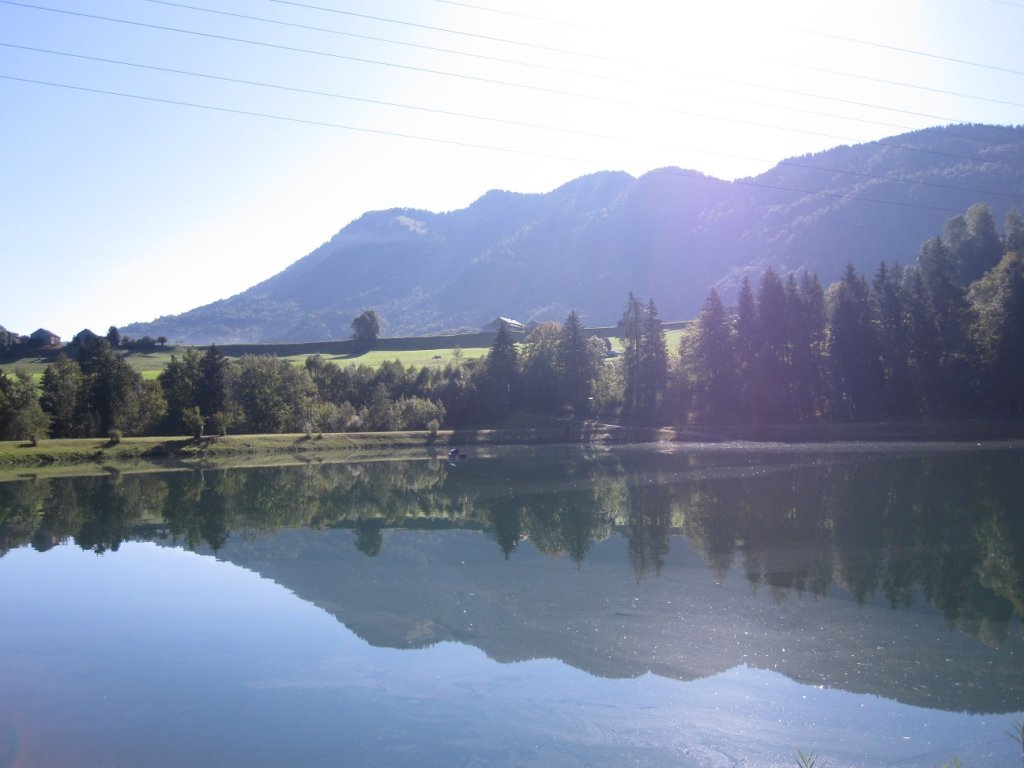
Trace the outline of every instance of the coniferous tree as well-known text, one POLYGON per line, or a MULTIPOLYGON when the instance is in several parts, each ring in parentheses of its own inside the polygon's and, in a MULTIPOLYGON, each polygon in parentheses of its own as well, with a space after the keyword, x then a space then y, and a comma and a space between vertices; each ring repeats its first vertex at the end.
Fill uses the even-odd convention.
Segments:
POLYGON ((763 275, 758 289, 755 334, 755 351, 752 381, 754 416, 756 421, 763 423, 778 423, 788 420, 792 411, 790 403, 790 365, 786 297, 785 289, 776 272, 769 267, 763 275))
POLYGON ((928 306, 937 335, 936 343, 939 350, 938 377, 927 383, 933 394, 932 399, 937 408, 951 415, 962 411, 969 396, 971 355, 969 340, 970 312, 965 287, 960 280, 956 263, 950 250, 943 241, 933 238, 924 244, 918 254, 918 265, 927 291, 928 306))
POLYGON ((487 406, 490 412, 496 416, 505 415, 513 406, 516 392, 517 352, 515 343, 506 324, 502 322, 488 355, 486 365, 487 388, 489 396, 487 406))
POLYGON ((713 288, 707 298, 698 319, 694 350, 694 361, 697 380, 697 407, 703 420, 714 422, 728 421, 735 417, 738 391, 737 359, 728 316, 717 292, 713 288))
POLYGON ((874 417, 882 380, 879 348, 872 323, 868 287, 864 278, 849 263, 841 281, 831 286, 828 293, 829 313, 829 356, 832 384, 832 403, 838 417, 855 420, 874 417))
POLYGON ((793 275, 787 280, 786 291, 787 321, 790 361, 789 394, 792 411, 791 416, 799 421, 812 420, 820 415, 822 408, 823 385, 822 372, 822 351, 824 335, 824 294, 817 276, 804 272, 798 285, 793 275))
POLYGON ((889 268, 883 260, 878 269, 871 286, 871 310, 872 322, 877 336, 883 382, 879 405, 881 412, 893 417, 908 417, 916 412, 915 396, 910 369, 910 335, 902 285, 902 271, 899 267, 889 268))
POLYGON ((938 409, 936 381, 940 375, 941 351, 938 331, 926 284, 919 268, 912 266, 903 270, 900 288, 904 306, 908 341, 908 365, 911 389, 915 394, 916 409, 921 415, 934 416, 938 409))
POLYGON ((641 380, 643 372, 641 360, 642 352, 643 314, 643 306, 634 295, 630 293, 625 311, 619 325, 623 348, 621 360, 624 383, 623 409, 625 413, 634 414, 639 411, 642 400, 642 385, 641 380))
POLYGON ((587 336, 577 313, 573 309, 560 330, 557 349, 560 380, 561 399, 579 413, 589 410, 589 405, 595 381, 599 375, 604 354, 593 339, 587 336))
POLYGON ((740 382, 740 413, 746 420, 753 416, 753 404, 754 396, 752 383, 754 375, 758 349, 757 314, 755 297, 748 278, 744 276, 740 288, 737 305, 736 330, 736 349, 740 382))
POLYGON ((640 388, 641 396, 638 405, 638 412, 648 419, 652 419, 656 416, 668 382, 668 356, 663 325, 652 298, 643 313, 640 343, 640 363, 641 371, 640 388))

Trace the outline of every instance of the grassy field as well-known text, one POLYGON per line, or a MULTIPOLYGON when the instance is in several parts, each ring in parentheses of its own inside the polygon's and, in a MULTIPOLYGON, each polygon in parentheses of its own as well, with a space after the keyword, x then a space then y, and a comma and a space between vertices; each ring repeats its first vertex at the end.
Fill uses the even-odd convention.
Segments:
MULTIPOLYGON (((475 359, 486 356, 489 350, 488 346, 469 346, 463 347, 452 345, 426 349, 377 349, 360 354, 320 352, 326 360, 339 365, 356 365, 363 364, 375 367, 386 361, 397 360, 406 366, 420 367, 427 366, 443 367, 454 359, 455 350, 459 349, 464 360, 475 359)), ((124 359, 146 379, 155 379, 170 361, 172 355, 180 356, 187 348, 169 346, 145 352, 127 352, 124 359)), ((46 355, 21 358, 16 360, 0 360, 0 369, 12 374, 17 369, 26 370, 38 380, 57 354, 53 352, 46 355)), ((265 354, 273 354, 300 366, 314 351, 297 354, 278 354, 283 351, 292 352, 298 345, 280 345, 269 344, 246 346, 246 351, 260 350, 265 354)), ((670 358, 678 358, 679 341, 684 331, 678 327, 666 330, 666 341, 670 358)), ((620 337, 609 337, 613 350, 621 352, 623 348, 620 337)), ((442 339, 458 337, 435 337, 440 344, 442 339)), ((404 340, 388 340, 393 345, 404 340)), ((225 352, 232 352, 231 347, 224 347, 225 352)), ((473 340, 479 343, 479 339, 474 335, 473 340)), ((227 354, 230 359, 238 355, 227 354)), ((411 337, 410 342, 417 341, 411 337)))
MULTIPOLYGON (((440 349, 398 351, 376 350, 357 355, 323 355, 325 360, 340 365, 358 365, 363 364, 375 367, 383 363, 397 360, 405 366, 412 366, 416 368, 427 366, 443 367, 454 360, 455 348, 439 348, 440 349)), ((475 359, 486 355, 490 349, 482 347, 460 349, 463 360, 475 359)), ((307 355, 294 355, 283 358, 300 365, 305 363, 307 355)))
MULTIPOLYGON (((397 360, 406 366, 422 367, 427 366, 443 367, 454 359, 456 346, 424 350, 373 350, 359 355, 322 355, 326 360, 339 365, 354 365, 365 364, 375 367, 386 361, 397 360)), ((155 379, 170 361, 172 355, 180 356, 186 348, 170 347, 146 353, 130 352, 125 355, 126 361, 146 379, 155 379)), ((16 369, 26 370, 38 380, 53 358, 49 357, 27 357, 16 360, 0 362, 0 369, 12 375, 16 369)), ((489 350, 485 347, 459 348, 464 361, 485 356, 489 350)), ((309 354, 286 355, 281 358, 302 366, 309 354)), ((274 345, 266 345, 268 354, 274 354, 274 345)))

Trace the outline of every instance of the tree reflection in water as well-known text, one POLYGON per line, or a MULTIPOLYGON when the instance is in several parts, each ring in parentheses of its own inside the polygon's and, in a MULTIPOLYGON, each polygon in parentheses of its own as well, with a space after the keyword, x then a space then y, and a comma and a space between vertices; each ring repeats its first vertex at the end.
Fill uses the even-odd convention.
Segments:
POLYGON ((834 585, 847 590, 860 603, 881 595, 894 608, 906 608, 922 596, 953 625, 995 647, 1005 642, 1014 620, 1024 619, 1024 517, 1019 513, 1024 491, 1024 452, 1019 448, 968 450, 845 451, 840 448, 825 452, 712 450, 642 451, 547 450, 465 462, 454 469, 439 461, 387 461, 248 469, 187 471, 44 480, 28 479, 0 483, 0 555, 28 543, 41 552, 67 539, 97 554, 115 550, 127 540, 164 540, 192 549, 206 546, 218 551, 231 536, 255 538, 286 528, 354 528, 356 548, 371 558, 386 548, 388 531, 400 528, 471 528, 486 531, 497 543, 497 554, 510 559, 525 539, 542 554, 567 555, 582 568, 593 544, 616 533, 624 536, 635 579, 658 578, 673 535, 683 535, 720 579, 739 564, 754 590, 767 589, 777 602, 802 592, 821 596, 834 585))

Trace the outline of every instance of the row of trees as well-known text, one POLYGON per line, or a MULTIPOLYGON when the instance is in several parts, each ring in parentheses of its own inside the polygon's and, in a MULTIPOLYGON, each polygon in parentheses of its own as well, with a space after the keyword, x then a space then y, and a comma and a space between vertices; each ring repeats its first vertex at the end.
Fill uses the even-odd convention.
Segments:
POLYGON ((1018 418, 1024 415, 1024 259, 1024 222, 1014 214, 1008 219, 1005 238, 999 236, 987 206, 978 205, 947 223, 943 236, 924 242, 913 265, 904 267, 881 264, 870 282, 850 266, 839 281, 823 291, 816 275, 789 276, 785 282, 770 268, 762 275, 756 293, 745 279, 734 311, 728 311, 712 290, 692 331, 682 342, 679 373, 693 392, 692 414, 700 420, 774 423, 793 421, 985 416, 1018 418))
MULTIPOLYGON (((987 206, 979 205, 947 222, 943 235, 923 243, 913 266, 880 266, 870 282, 849 266, 841 280, 824 289, 815 274, 781 276, 769 268, 754 288, 745 278, 735 307, 728 308, 713 289, 696 321, 685 331, 676 357, 670 357, 657 307, 630 294, 620 323, 621 355, 612 358, 608 342, 588 334, 575 310, 561 324, 545 322, 520 342, 502 325, 486 358, 417 369, 397 363, 341 367, 315 355, 299 367, 277 357, 249 355, 230 361, 216 347, 175 356, 157 380, 146 380, 117 353, 109 338, 80 334, 73 345, 76 358, 60 357, 42 376, 42 400, 35 400, 30 377, 0 375, 0 438, 65 437, 123 434, 180 434, 422 429, 492 422, 517 409, 553 414, 594 414, 646 423, 731 422, 758 423, 982 416, 1024 417, 1024 220, 1012 213, 1001 237, 987 206)), ((352 323, 359 344, 372 346, 380 321, 371 310, 352 323)))

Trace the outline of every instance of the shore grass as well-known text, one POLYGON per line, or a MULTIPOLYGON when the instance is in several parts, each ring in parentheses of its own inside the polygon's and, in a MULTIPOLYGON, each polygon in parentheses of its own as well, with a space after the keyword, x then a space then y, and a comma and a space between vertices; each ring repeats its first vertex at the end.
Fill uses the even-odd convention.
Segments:
POLYGON ((264 463, 361 460, 388 458, 422 458, 444 455, 452 446, 469 447, 589 444, 598 445, 654 443, 701 444, 785 444, 1018 441, 1024 438, 1024 421, 869 424, 837 424, 758 426, 642 427, 521 414, 517 414, 489 428, 441 430, 434 435, 425 431, 349 433, 237 435, 200 437, 126 437, 115 443, 102 438, 40 440, 37 445, 20 441, 0 441, 0 481, 31 475, 70 475, 208 466, 252 466, 264 463))
POLYGON ((553 420, 554 424, 543 427, 516 427, 464 430, 442 430, 433 435, 426 431, 308 434, 226 435, 195 439, 187 437, 127 437, 116 443, 100 438, 39 440, 37 445, 20 441, 0 441, 0 481, 30 474, 62 475, 93 474, 112 470, 243 464, 247 465, 289 457, 304 461, 338 461, 353 458, 364 459, 372 457, 409 458, 444 454, 452 446, 494 446, 605 442, 647 437, 654 434, 650 431, 621 430, 612 426, 584 422, 562 423, 553 420))

